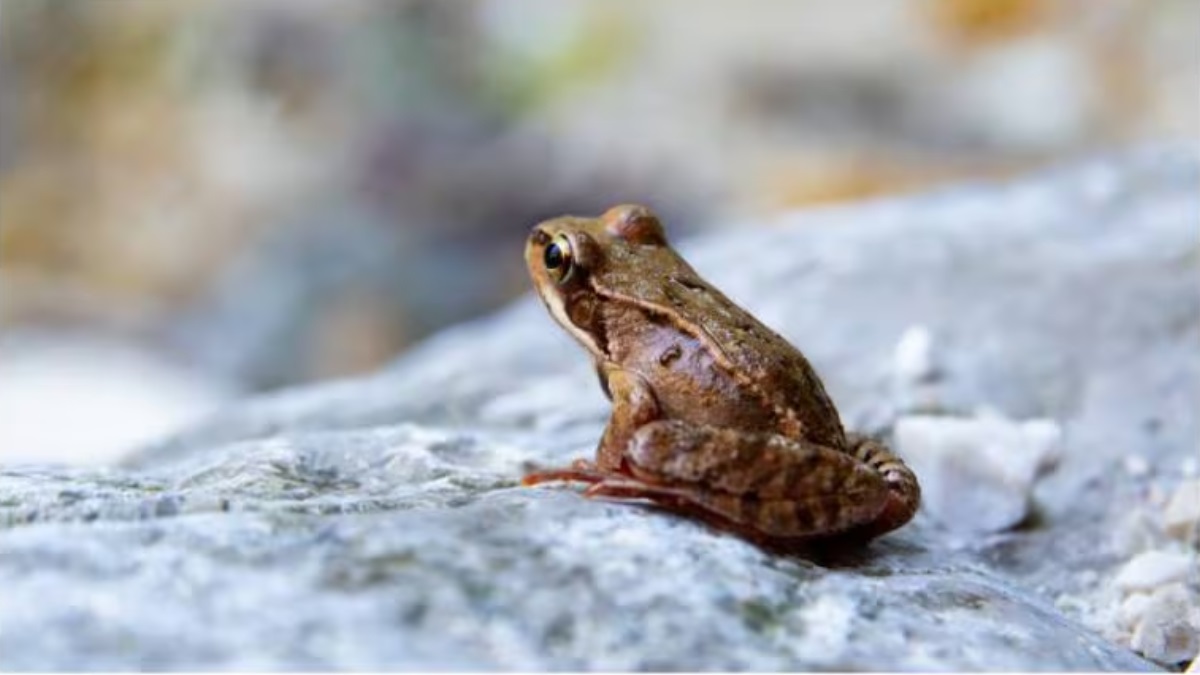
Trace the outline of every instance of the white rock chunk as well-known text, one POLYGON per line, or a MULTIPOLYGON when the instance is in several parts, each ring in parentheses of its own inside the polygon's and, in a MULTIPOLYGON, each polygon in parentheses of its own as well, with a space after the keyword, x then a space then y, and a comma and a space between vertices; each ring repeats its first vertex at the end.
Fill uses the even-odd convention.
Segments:
POLYGON ((1179 539, 1185 539, 1200 531, 1200 480, 1193 480, 1181 484, 1176 490, 1166 508, 1163 524, 1165 532, 1171 537, 1179 539))
POLYGON ((1127 511, 1116 523, 1111 534, 1111 541, 1118 551, 1127 557, 1161 546, 1163 539, 1158 513, 1140 505, 1127 511))
POLYGON ((1195 556, 1188 553, 1162 550, 1151 550, 1136 556, 1123 567, 1114 580, 1116 587, 1124 591, 1149 591, 1171 583, 1183 581, 1196 564, 1195 556))
POLYGON ((1195 599, 1182 584, 1173 584, 1159 589, 1150 596, 1145 604, 1140 621, 1134 630, 1130 644, 1131 648, 1149 658, 1164 664, 1177 664, 1193 659, 1200 650, 1200 614, 1195 605, 1195 599))
POLYGON ((1134 478, 1143 478, 1147 476, 1151 473, 1151 467, 1146 458, 1140 455, 1134 454, 1126 457, 1122 463, 1127 474, 1134 478))
POLYGON ((1152 602, 1150 594, 1137 592, 1126 597, 1117 610, 1116 618, 1118 626, 1129 631, 1135 630, 1141 622, 1152 602))
POLYGON ((1188 478, 1194 478, 1200 475, 1200 460, 1194 457, 1187 457, 1181 463, 1180 470, 1183 475, 1188 478))
POLYGON ((898 380, 907 383, 917 383, 926 382, 937 376, 937 369, 933 354, 933 338, 928 328, 923 325, 913 325, 906 330, 898 341, 893 354, 893 371, 898 380))
POLYGON ((921 324, 907 326, 893 349, 891 368, 892 392, 892 404, 898 412, 911 414, 928 413, 943 408, 943 394, 940 381, 942 374, 938 361, 934 338, 929 328, 921 324))
POLYGON ((995 415, 980 415, 969 418, 912 415, 899 418, 895 428, 895 447, 918 475, 922 485, 924 506, 932 515, 952 529, 963 532, 993 532, 1005 530, 1021 522, 1028 513, 1031 492, 1038 477, 1054 463, 1060 451, 1062 433, 1058 423, 1044 419, 1017 422, 995 415))

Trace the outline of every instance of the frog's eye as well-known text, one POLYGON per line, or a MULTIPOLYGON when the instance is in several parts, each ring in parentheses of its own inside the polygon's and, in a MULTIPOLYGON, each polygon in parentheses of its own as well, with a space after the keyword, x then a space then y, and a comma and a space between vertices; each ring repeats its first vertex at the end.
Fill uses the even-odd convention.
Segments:
POLYGON ((566 282, 574 266, 572 246, 568 238, 563 235, 558 235, 546 247, 543 254, 544 266, 553 280, 558 283, 566 282))

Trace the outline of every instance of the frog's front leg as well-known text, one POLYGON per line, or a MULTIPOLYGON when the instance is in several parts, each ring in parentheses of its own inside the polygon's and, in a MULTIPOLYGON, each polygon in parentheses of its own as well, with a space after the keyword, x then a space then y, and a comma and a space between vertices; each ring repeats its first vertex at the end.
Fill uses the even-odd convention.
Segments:
POLYGON ((587 495, 620 499, 647 499, 667 509, 691 515, 702 514, 718 524, 761 539, 793 540, 850 533, 864 527, 872 527, 888 510, 892 493, 883 473, 843 450, 791 439, 780 435, 692 425, 677 421, 658 421, 639 428, 625 451, 629 476, 605 479, 588 488, 587 495))
POLYGON ((574 481, 592 483, 623 474, 623 459, 625 451, 638 429, 660 417, 660 408, 650 388, 640 376, 610 364, 603 364, 596 367, 606 393, 613 402, 613 412, 596 451, 596 462, 578 459, 568 468, 539 471, 526 475, 521 484, 528 486, 551 481, 574 481))

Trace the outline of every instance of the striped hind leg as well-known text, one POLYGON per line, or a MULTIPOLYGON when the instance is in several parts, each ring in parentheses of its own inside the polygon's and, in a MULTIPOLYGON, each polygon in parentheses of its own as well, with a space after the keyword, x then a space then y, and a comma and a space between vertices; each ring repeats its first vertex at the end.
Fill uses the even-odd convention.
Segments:
POLYGON ((795 540, 827 537, 869 525, 878 519, 891 496, 881 474, 840 449, 774 435, 690 424, 678 421, 659 421, 637 430, 625 455, 628 474, 596 483, 586 491, 587 496, 623 500, 635 499, 648 500, 673 511, 689 515, 708 514, 706 520, 723 522, 732 530, 774 540, 795 540))

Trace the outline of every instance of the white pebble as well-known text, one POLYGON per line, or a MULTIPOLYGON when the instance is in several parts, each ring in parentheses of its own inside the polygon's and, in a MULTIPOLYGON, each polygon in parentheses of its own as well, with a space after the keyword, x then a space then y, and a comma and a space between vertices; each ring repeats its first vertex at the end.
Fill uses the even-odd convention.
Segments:
POLYGON ((1112 542, 1118 551, 1126 555, 1131 555, 1162 546, 1163 541, 1157 512, 1152 512, 1143 506, 1137 505, 1127 511, 1112 530, 1112 542))
POLYGON ((1168 497, 1163 487, 1158 484, 1152 484, 1146 492, 1145 501, 1148 505, 1160 511, 1165 508, 1168 497))
POLYGON ((902 416, 896 423, 894 436, 897 452, 910 464, 922 483, 924 509, 951 529, 962 532, 998 532, 1018 524, 1028 513, 1030 495, 1037 478, 1053 463, 1058 454, 1062 434, 1059 426, 1051 420, 1012 421, 998 416, 982 414, 967 418, 917 415, 902 416))
POLYGON ((1123 463, 1126 473, 1135 478, 1141 478, 1149 475, 1151 468, 1149 463, 1146 458, 1139 455, 1133 454, 1125 457, 1123 463))
POLYGON ((1114 581, 1115 586, 1124 591, 1149 591, 1174 582, 1183 581, 1196 562, 1193 556, 1182 552, 1154 550, 1140 554, 1128 562, 1120 571, 1114 581))
POLYGON ((1176 664, 1195 658, 1200 648, 1200 619, 1194 609, 1188 592, 1182 584, 1174 584, 1160 589, 1150 596, 1143 610, 1141 618, 1133 633, 1130 644, 1131 648, 1149 658, 1164 664, 1176 664))
POLYGON ((936 376, 936 368, 933 356, 933 341, 931 332, 924 325, 915 325, 909 327, 901 336, 895 347, 893 355, 893 369, 898 380, 907 383, 927 382, 936 376))
POLYGON ((1167 505, 1163 522, 1164 529, 1169 536, 1178 539, 1185 539, 1200 530, 1200 480, 1192 480, 1179 485, 1167 505))
POLYGON ((1186 457, 1181 464, 1181 472, 1185 478, 1194 478, 1200 475, 1200 461, 1195 457, 1186 457))
POLYGON ((1117 618, 1119 625, 1127 630, 1132 630, 1140 623, 1151 603, 1151 594, 1138 592, 1130 595, 1121 603, 1118 611, 1117 618))

